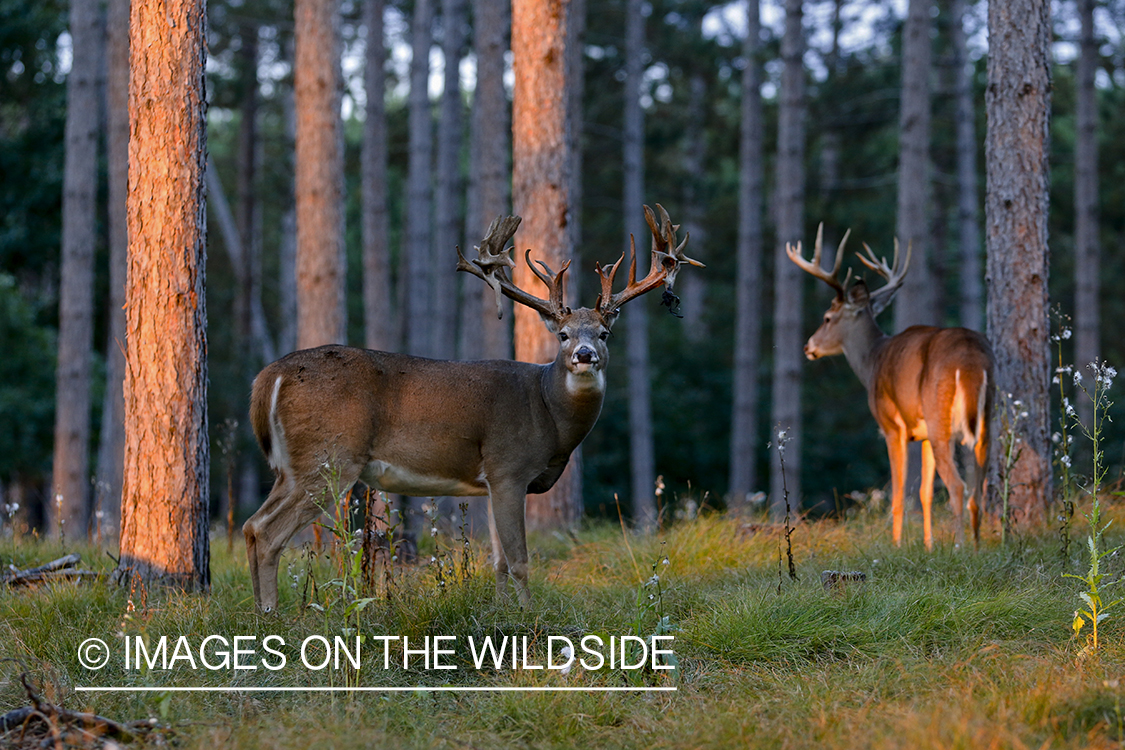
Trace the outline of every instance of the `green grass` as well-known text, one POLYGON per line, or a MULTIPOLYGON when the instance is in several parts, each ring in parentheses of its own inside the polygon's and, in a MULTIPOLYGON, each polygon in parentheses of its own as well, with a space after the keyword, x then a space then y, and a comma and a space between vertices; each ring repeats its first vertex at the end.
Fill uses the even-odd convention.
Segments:
MULTIPOLYGON (((1080 543, 1064 565, 1054 533, 1028 534, 1002 548, 991 531, 979 552, 951 550, 948 517, 938 519, 946 540, 928 555, 916 538, 895 550, 883 516, 799 525, 793 539, 800 581, 778 580, 778 530, 714 516, 683 523, 654 538, 625 537, 615 525, 595 525, 580 533, 576 544, 551 535, 531 539, 534 605, 529 611, 495 596, 483 549, 475 550, 477 565, 468 581, 453 580, 439 593, 431 567, 404 568, 389 602, 381 598, 361 613, 361 630, 368 635, 459 636, 456 671, 385 670, 366 644, 360 674, 306 670, 293 646, 311 635, 337 636, 345 625, 339 606, 322 613, 299 605, 308 568, 322 584, 333 577, 332 561, 289 552, 283 565, 281 614, 266 617, 255 613, 242 549, 214 544, 210 596, 150 592, 142 607, 128 613, 129 591, 93 583, 0 593, 0 658, 0 698, 0 712, 27 703, 17 676, 25 667, 49 700, 123 720, 157 717, 175 728, 180 747, 524 747, 543 748, 692 747, 842 748, 1119 747, 1125 686, 1125 620, 1107 619, 1099 654, 1085 658, 1069 627, 1078 601, 1076 584, 1060 574, 1084 570, 1080 543), (653 562, 661 576, 661 609, 675 627, 678 674, 571 671, 474 670, 464 640, 491 635, 526 636, 540 658, 549 636, 619 635, 654 632, 658 610, 646 606, 653 562), (122 633, 149 638, 188 636, 195 645, 207 635, 281 635, 290 661, 282 671, 125 670, 118 652, 100 672, 87 672, 76 660, 79 643, 94 636, 120 649, 122 633), (676 685, 676 693, 177 693, 95 694, 74 692, 77 685, 190 686, 304 686, 349 684, 373 686, 676 685), (822 590, 819 574, 823 569, 864 570, 868 581, 836 594, 822 590), (288 586, 287 567, 298 577, 298 589, 288 586)), ((33 565, 63 553, 57 544, 0 540, 0 564, 33 565)), ((85 566, 109 570, 113 562, 99 550, 81 546, 85 566)), ((1109 578, 1121 576, 1120 561, 1108 559, 1109 578)))

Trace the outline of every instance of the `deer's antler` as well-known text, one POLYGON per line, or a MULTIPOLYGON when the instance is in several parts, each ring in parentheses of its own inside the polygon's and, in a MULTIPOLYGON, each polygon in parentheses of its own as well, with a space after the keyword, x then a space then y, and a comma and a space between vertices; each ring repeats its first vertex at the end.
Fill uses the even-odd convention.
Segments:
POLYGON ((823 231, 823 221, 818 227, 813 256, 811 262, 804 259, 800 240, 795 246, 786 242, 786 253, 788 258, 800 268, 816 278, 820 279, 836 291, 837 299, 844 299, 851 276, 850 268, 843 282, 839 278, 839 272, 844 254, 846 243, 850 235, 850 229, 846 231, 838 247, 833 268, 830 273, 821 266, 823 231))
POLYGON ((886 284, 869 295, 873 314, 877 315, 888 305, 897 291, 902 285, 909 266, 912 247, 912 243, 908 243, 908 247, 904 261, 900 256, 900 246, 897 236, 894 240, 894 253, 893 266, 888 266, 884 258, 877 258, 869 246, 864 242, 864 248, 868 257, 856 254, 860 261, 866 266, 887 280, 886 284))
POLYGON ((680 266, 685 263, 699 267, 704 267, 703 263, 685 256, 683 252, 690 235, 686 235, 682 242, 677 243, 676 233, 680 225, 673 225, 666 211, 660 204, 656 204, 661 219, 658 227, 655 214, 648 206, 644 206, 646 220, 652 233, 651 265, 647 276, 640 281, 636 281, 636 256, 635 239, 631 237, 631 259, 627 287, 614 295, 612 288, 616 273, 624 258, 624 254, 614 263, 604 268, 598 263, 596 269, 600 277, 602 290, 595 308, 604 315, 613 316, 617 314, 621 306, 633 299, 650 291, 663 284, 668 290, 672 289, 680 266))
POLYGON ((502 217, 498 216, 491 224, 485 237, 477 248, 478 258, 468 262, 457 247, 458 261, 457 270, 470 273, 485 281, 495 292, 498 318, 502 317, 501 294, 538 312, 545 317, 558 320, 570 312, 564 303, 565 291, 564 275, 571 263, 568 259, 557 274, 541 261, 536 261, 544 271, 537 270, 530 257, 530 248, 525 252, 525 260, 535 275, 549 288, 549 300, 543 300, 515 286, 505 269, 515 267, 515 263, 508 254, 512 248, 504 248, 515 233, 522 220, 517 216, 502 217))

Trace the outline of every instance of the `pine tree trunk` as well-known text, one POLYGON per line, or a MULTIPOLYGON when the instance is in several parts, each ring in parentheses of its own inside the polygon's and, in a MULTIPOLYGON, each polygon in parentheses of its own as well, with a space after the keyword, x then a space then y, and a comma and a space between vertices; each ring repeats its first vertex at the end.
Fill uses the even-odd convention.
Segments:
MULTIPOLYGON (((510 116, 503 78, 510 5, 502 0, 473 0, 474 26, 474 47, 477 63, 477 80, 473 103, 471 128, 470 187, 467 200, 466 247, 472 247, 482 239, 490 223, 497 215, 510 213, 509 162, 510 116)), ((503 298, 504 312, 502 319, 496 316, 494 291, 486 285, 466 283, 460 356, 464 359, 504 359, 512 357, 512 306, 508 298, 503 298)))
POLYGON ((363 209, 363 257, 364 269, 363 286, 365 345, 371 349, 390 351, 396 349, 395 326, 391 301, 391 259, 388 241, 387 176, 387 134, 385 104, 385 71, 386 49, 384 39, 384 0, 365 0, 364 17, 367 30, 367 44, 365 61, 366 109, 362 158, 363 209))
POLYGON ((209 589, 207 388, 205 278, 205 161, 206 145, 204 77, 206 12, 204 2, 170 5, 149 0, 134 0, 131 13, 130 170, 128 205, 129 237, 127 308, 128 345, 125 392, 126 438, 120 562, 114 577, 125 586, 139 581, 169 584, 191 590, 209 589))
POLYGON ((792 508, 799 508, 802 442, 800 396, 802 353, 802 321, 804 273, 785 256, 785 244, 803 240, 805 184, 804 172, 805 134, 805 105, 803 60, 802 7, 800 0, 785 0, 786 18, 782 49, 783 68, 780 92, 776 191, 777 229, 775 261, 774 358, 772 393, 770 506, 772 515, 777 519, 785 514, 786 493, 792 508), (777 448, 779 430, 785 432, 784 477, 777 448))
MULTIPOLYGON (((287 187, 287 206, 282 218, 282 230, 278 250, 279 277, 278 282, 278 302, 280 321, 278 336, 278 347, 280 354, 289 353, 297 348, 297 236, 296 227, 297 223, 295 166, 296 158, 296 98, 294 86, 283 84, 282 102, 287 151, 290 156, 293 176, 287 187)), ((295 62, 295 41, 291 39, 283 47, 284 60, 290 64, 295 62)))
POLYGON ((968 57, 964 19, 966 11, 965 0, 953 0, 950 16, 954 74, 955 78, 957 170, 960 261, 961 311, 961 325, 976 331, 983 330, 983 298, 979 200, 977 180, 977 143, 973 91, 973 67, 968 57))
MULTIPOLYGON (((683 166, 684 234, 690 236, 698 258, 706 262, 707 232, 703 219, 705 212, 703 192, 706 170, 706 135, 704 127, 706 116, 706 80, 698 69, 691 74, 688 84, 688 117, 684 135, 683 166)), ((688 342, 697 343, 707 340, 709 335, 704 316, 706 301, 706 282, 702 274, 686 274, 679 281, 679 294, 682 299, 683 331, 688 342)), ((702 35, 702 17, 697 31, 702 35)))
MULTIPOLYGON (((651 532, 656 526, 655 478, 650 380, 647 307, 639 302, 625 308, 625 315, 629 391, 628 396, 629 406, 631 487, 633 522, 638 531, 651 532)), ((642 277, 648 272, 648 262, 644 260, 647 243, 646 227, 641 206, 644 202, 644 115, 640 100, 643 81, 644 29, 645 18, 642 11, 642 0, 627 0, 625 12, 625 61, 623 146, 623 224, 625 229, 624 248, 627 256, 631 249, 631 239, 636 242, 638 253, 638 276, 642 277)))
POLYGON ((904 252, 909 245, 911 249, 910 270, 895 300, 895 328, 898 332, 914 324, 932 325, 936 322, 932 291, 933 281, 930 267, 929 238, 930 227, 928 219, 930 195, 929 175, 931 42, 931 18, 932 0, 910 0, 908 14, 903 29, 903 37, 896 233, 904 252))
POLYGON ((761 92, 760 29, 759 0, 746 0, 748 27, 742 54, 747 63, 742 76, 741 96, 739 226, 737 247, 736 312, 734 351, 734 370, 732 378, 732 414, 729 498, 730 509, 743 509, 757 482, 758 392, 758 372, 761 340, 763 163, 763 122, 761 92))
MULTIPOLYGON (((1098 52, 1094 34, 1094 0, 1077 0, 1081 26, 1080 52, 1077 62, 1076 83, 1075 184, 1074 190, 1075 210, 1075 364, 1087 374, 1086 367, 1100 357, 1100 320, 1099 297, 1100 255, 1098 231, 1098 158, 1097 105, 1094 79, 1098 61, 1098 52)), ((1082 393, 1075 398, 1079 417, 1088 425, 1093 425, 1093 401, 1082 393)))
MULTIPOLYGON (((986 213, 988 308, 988 334, 996 356, 997 390, 1021 401, 1029 416, 1019 421, 1020 453, 1010 476, 1011 497, 1008 502, 1017 522, 1044 521, 1051 494, 1048 320, 1049 251, 1047 246, 1049 105, 1050 101, 1050 9, 1048 0, 1010 0, 1005 3, 990 3, 988 23, 990 46, 986 100, 988 127, 986 142, 986 213)), ((992 422, 993 454, 989 482, 992 498, 999 489, 1000 447, 1005 435, 1001 428, 1002 399, 998 399, 992 422)))
MULTIPOLYGON (((571 203, 571 135, 568 131, 568 104, 571 94, 568 75, 569 15, 573 9, 563 0, 514 0, 512 8, 512 44, 515 85, 513 95, 513 211, 524 219, 514 241, 517 248, 532 248, 532 256, 557 270, 573 253, 569 223, 577 207, 571 203)), ((576 468, 577 450, 565 474, 549 493, 528 496, 526 515, 529 528, 560 527, 574 522, 581 513, 580 471, 576 468)), ((537 312, 517 304, 514 310, 514 340, 516 360, 546 364, 555 358, 559 344, 540 321, 537 312)), ((541 283, 520 259, 514 270, 514 284, 539 296, 546 296, 541 283)))
POLYGON ((346 340, 344 229, 343 202, 343 148, 340 118, 340 69, 339 14, 336 0, 297 0, 295 8, 296 61, 295 66, 296 133, 297 310, 298 316, 297 347, 303 349, 346 340))
POLYGON ((100 432, 97 472, 96 512, 100 512, 103 534, 115 532, 120 517, 124 448, 124 388, 126 335, 125 296, 127 268, 127 214, 126 210, 128 166, 129 118, 128 105, 129 83, 129 0, 109 0, 107 8, 106 44, 106 109, 108 184, 107 206, 109 239, 109 287, 108 332, 106 347, 106 384, 100 432))
POLYGON ((410 70, 409 119, 409 162, 404 257, 406 276, 404 309, 405 344, 408 353, 420 356, 432 356, 433 334, 433 288, 431 187, 432 173, 432 117, 428 92, 429 64, 433 17, 432 0, 416 0, 412 25, 412 58, 410 70))
POLYGON ((97 150, 99 131, 98 73, 102 48, 99 39, 98 4, 90 0, 71 0, 69 24, 74 61, 67 80, 67 110, 59 300, 59 323, 53 492, 50 514, 54 533, 86 538, 89 494, 88 447, 90 424, 90 378, 93 323, 93 295, 97 181, 97 150))

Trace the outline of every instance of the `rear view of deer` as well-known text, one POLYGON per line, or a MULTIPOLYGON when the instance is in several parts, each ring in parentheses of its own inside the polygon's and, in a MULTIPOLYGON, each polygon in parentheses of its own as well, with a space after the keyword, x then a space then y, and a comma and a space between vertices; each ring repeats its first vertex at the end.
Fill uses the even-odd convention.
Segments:
POLYGON ((332 345, 294 352, 265 367, 253 382, 250 414, 255 434, 277 476, 268 498, 243 527, 256 603, 267 612, 277 607, 279 557, 289 539, 338 498, 326 496, 330 488, 344 492, 360 479, 373 488, 411 496, 489 496, 491 538, 498 591, 503 592, 511 575, 522 606, 530 603, 524 511, 526 493, 544 493, 556 483, 571 454, 598 420, 605 389, 606 340, 623 304, 661 286, 671 291, 680 264, 703 265, 683 255, 686 239, 677 245, 676 227, 659 204, 660 221, 646 205, 644 212, 653 237, 651 271, 637 282, 635 246, 625 290, 612 293, 614 278, 624 257, 606 268, 597 267, 602 289, 594 308, 571 309, 565 305, 564 278, 569 262, 557 274, 540 261, 538 270, 526 252, 526 262, 548 289, 548 299, 541 299, 513 285, 506 270, 515 266, 505 246, 521 223, 519 217, 496 218, 471 262, 459 254, 458 270, 478 276, 497 292, 498 313, 501 294, 536 311, 561 344, 556 359, 547 366, 510 361, 453 362, 332 345))
POLYGON ((983 501, 993 386, 993 355, 985 336, 967 329, 912 326, 894 337, 882 333, 874 319, 889 303, 902 283, 909 266, 910 250, 902 261, 896 239, 893 267, 875 256, 865 244, 867 256, 857 255, 861 262, 887 280, 886 285, 870 293, 862 279, 850 284, 851 273, 841 282, 838 275, 848 234, 841 241, 831 274, 821 267, 822 227, 818 232, 812 262, 803 259, 800 243, 785 248, 791 261, 835 290, 836 297, 803 350, 809 360, 842 353, 867 390, 869 406, 886 440, 892 475, 893 538, 896 545, 901 545, 908 441, 922 441, 922 481, 920 491, 926 548, 933 549, 931 510, 935 467, 948 490, 956 524, 954 541, 960 546, 964 540, 962 514, 964 486, 955 461, 955 440, 973 450, 974 477, 967 504, 975 543, 979 540, 980 505, 983 501))

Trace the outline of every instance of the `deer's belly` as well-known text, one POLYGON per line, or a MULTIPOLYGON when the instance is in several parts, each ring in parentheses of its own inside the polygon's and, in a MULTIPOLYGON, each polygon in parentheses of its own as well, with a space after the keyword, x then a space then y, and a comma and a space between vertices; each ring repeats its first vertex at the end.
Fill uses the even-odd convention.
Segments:
POLYGON ((379 460, 373 460, 366 466, 360 478, 368 485, 389 492, 417 497, 432 496, 479 496, 488 494, 488 488, 483 482, 483 478, 479 477, 474 481, 466 481, 461 478, 420 473, 409 468, 392 464, 379 460))

